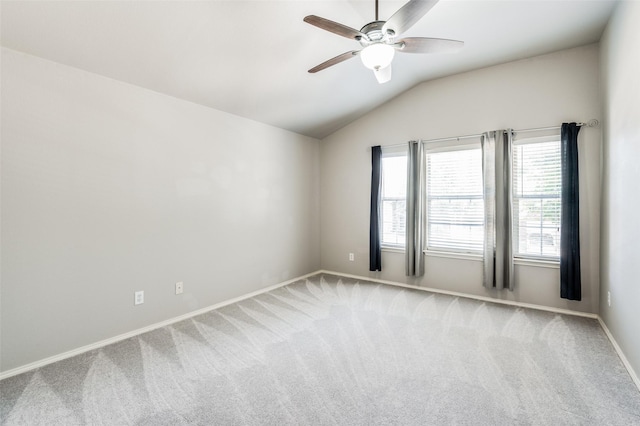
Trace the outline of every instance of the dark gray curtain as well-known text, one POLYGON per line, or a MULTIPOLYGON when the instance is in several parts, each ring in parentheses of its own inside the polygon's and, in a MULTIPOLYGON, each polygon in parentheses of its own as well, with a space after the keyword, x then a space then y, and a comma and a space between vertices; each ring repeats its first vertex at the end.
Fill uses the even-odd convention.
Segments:
POLYGON ((381 225, 380 221, 381 197, 382 173, 381 163, 382 151, 380 146, 373 146, 371 150, 372 152, 372 167, 371 190, 370 221, 370 271, 381 271, 381 225))
POLYGON ((483 287, 514 290, 514 281, 512 230, 513 223, 512 214, 512 185, 511 181, 512 159, 512 130, 499 130, 484 133, 481 138, 482 152, 484 215, 483 283, 483 287))
POLYGON ((418 277, 424 275, 424 254, 423 256, 425 232, 424 233, 425 187, 426 183, 425 176, 425 157, 423 145, 422 141, 410 141, 409 145, 407 169, 407 183, 405 228, 406 236, 405 258, 406 270, 406 275, 418 277))
POLYGON ((561 129, 561 160, 562 180, 561 203, 561 230, 560 253, 560 276, 561 298, 572 300, 581 300, 580 244, 579 231, 579 198, 578 165, 578 147, 577 140, 580 127, 574 123, 563 123, 561 129))

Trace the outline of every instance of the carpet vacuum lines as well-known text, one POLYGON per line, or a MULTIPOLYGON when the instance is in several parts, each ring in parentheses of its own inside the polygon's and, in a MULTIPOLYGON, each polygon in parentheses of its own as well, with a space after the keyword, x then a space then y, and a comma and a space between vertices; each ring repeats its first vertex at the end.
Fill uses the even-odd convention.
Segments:
POLYGON ((320 273, 117 342, 0 381, 0 424, 7 425, 424 425, 459 424, 488 425, 640 425, 640 394, 597 319, 506 305, 325 273, 320 273))

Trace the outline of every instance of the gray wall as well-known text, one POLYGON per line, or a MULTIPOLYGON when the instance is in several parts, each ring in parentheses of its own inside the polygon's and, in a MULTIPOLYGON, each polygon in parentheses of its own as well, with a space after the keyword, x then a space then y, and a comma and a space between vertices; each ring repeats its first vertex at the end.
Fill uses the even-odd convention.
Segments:
POLYGON ((480 133, 484 131, 509 127, 517 129, 558 126, 563 122, 600 118, 599 85, 599 49, 596 44, 474 71, 423 83, 323 140, 321 147, 321 258, 324 269, 478 295, 593 313, 597 313, 599 304, 599 266, 600 156, 601 132, 597 127, 582 130, 580 137, 582 271, 583 275, 583 302, 572 302, 559 298, 559 269, 516 265, 517 288, 514 292, 496 292, 482 287, 481 265, 478 261, 427 256, 425 277, 415 280, 404 276, 404 253, 382 252, 383 272, 374 274, 368 271, 368 242, 370 171, 370 146, 404 143, 414 139, 430 139, 480 133), (355 262, 348 261, 348 252, 355 252, 355 262))
POLYGON ((41 59, 2 49, 2 211, 1 367, 4 371, 223 301, 319 269, 319 141, 41 59), (135 290, 145 290, 145 304, 134 307, 133 297, 135 290), (184 295, 175 296, 174 287, 176 281, 184 281, 184 295))
POLYGON ((638 267, 640 259, 640 222, 638 214, 640 207, 640 115, 640 57, 639 53, 640 39, 640 3, 628 1, 620 4, 610 22, 601 42, 602 50, 602 81, 604 110, 605 114, 603 146, 602 201, 601 296, 600 314, 628 359, 636 373, 640 373, 640 277, 638 267), (606 303, 608 291, 611 295, 611 307, 606 303))

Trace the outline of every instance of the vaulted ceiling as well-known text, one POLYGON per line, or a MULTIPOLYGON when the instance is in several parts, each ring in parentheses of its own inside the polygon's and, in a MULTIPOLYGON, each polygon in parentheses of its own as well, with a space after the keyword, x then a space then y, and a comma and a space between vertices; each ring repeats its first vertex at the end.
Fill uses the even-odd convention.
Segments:
MULTIPOLYGON (((360 47, 356 42, 321 30, 303 22, 304 15, 315 14, 357 29, 374 19, 374 0, 328 0, 136 1, 2 1, 1 5, 1 33, 3 46, 302 134, 322 138, 369 111, 423 81, 598 41, 617 1, 609 0, 442 0, 404 35, 464 40, 465 46, 459 53, 423 55, 401 53, 394 58, 392 81, 380 85, 357 57, 315 74, 308 74, 307 70, 329 58, 360 47)), ((380 20, 387 20, 405 1, 380 0, 380 20)))

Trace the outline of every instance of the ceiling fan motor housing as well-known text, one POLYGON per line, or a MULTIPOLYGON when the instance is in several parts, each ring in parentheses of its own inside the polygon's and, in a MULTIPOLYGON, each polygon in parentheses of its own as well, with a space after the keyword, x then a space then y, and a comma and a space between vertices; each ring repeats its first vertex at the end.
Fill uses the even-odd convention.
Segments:
POLYGON ((363 26, 360 32, 366 35, 366 38, 360 37, 358 40, 363 47, 367 46, 374 43, 391 43, 392 39, 395 34, 394 30, 389 30, 385 33, 383 30, 383 27, 386 22, 384 21, 373 21, 363 26))

